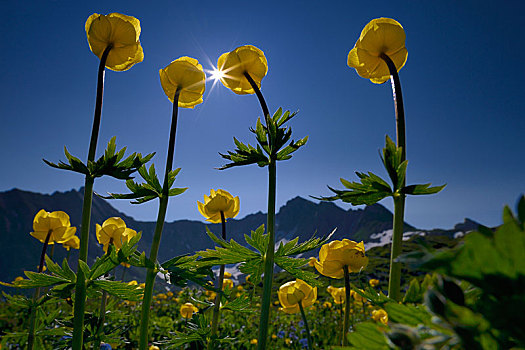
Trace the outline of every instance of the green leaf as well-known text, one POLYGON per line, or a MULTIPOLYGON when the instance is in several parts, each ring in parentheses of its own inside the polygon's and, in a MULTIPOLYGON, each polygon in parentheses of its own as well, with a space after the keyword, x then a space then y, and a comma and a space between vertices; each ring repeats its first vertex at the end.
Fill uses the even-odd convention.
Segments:
POLYGON ((262 254, 266 252, 269 240, 269 236, 264 234, 264 224, 261 224, 256 230, 251 232, 251 236, 249 236, 245 234, 244 236, 247 243, 258 251, 262 254))
POLYGON ((366 349, 373 350, 390 349, 387 341, 383 333, 379 328, 377 324, 370 322, 363 322, 355 325, 355 330, 348 334, 348 339, 351 344, 357 349, 366 349))
POLYGON ((47 287, 53 285, 68 282, 70 281, 61 277, 49 275, 44 273, 40 273, 29 271, 24 271, 24 273, 28 278, 28 280, 24 279, 16 282, 15 286, 19 288, 47 287))
POLYGON ((100 288, 108 293, 121 299, 133 301, 140 301, 143 294, 142 289, 136 287, 123 282, 118 281, 100 280, 92 281, 92 285, 97 288, 100 288))
POLYGON ((426 325, 431 322, 431 315, 421 306, 418 307, 410 305, 399 304, 395 302, 391 302, 384 305, 384 309, 388 314, 389 320, 397 323, 401 323, 409 326, 426 325))
POLYGON ((341 178, 341 183, 350 190, 337 190, 330 187, 328 188, 337 194, 331 197, 322 197, 318 199, 328 201, 332 201, 340 199, 345 202, 348 202, 354 205, 359 205, 363 204, 370 205, 376 203, 384 198, 388 196, 392 196, 393 192, 386 182, 378 176, 370 172, 368 174, 357 172, 356 173, 362 182, 350 182, 341 178))
POLYGON ((437 193, 441 191, 446 185, 437 186, 433 187, 429 187, 432 185, 429 183, 425 184, 421 184, 411 185, 405 187, 400 190, 400 192, 404 194, 417 195, 424 195, 437 193))
POLYGON ((245 296, 241 296, 241 297, 236 298, 226 303, 222 306, 219 308, 222 310, 229 310, 235 312, 249 313, 253 313, 254 311, 251 307, 251 301, 249 297, 245 296))
POLYGON ((307 264, 308 259, 286 257, 284 256, 275 256, 275 264, 288 272, 294 277, 303 280, 310 285, 320 287, 325 285, 316 279, 320 276, 319 275, 310 271, 300 268, 307 264))
POLYGON ((129 157, 122 161, 126 150, 125 147, 118 151, 116 151, 116 145, 115 143, 116 137, 114 137, 109 141, 103 156, 98 159, 94 162, 91 162, 87 165, 90 171, 90 175, 94 177, 100 177, 106 175, 119 179, 123 179, 126 180, 131 178, 130 175, 135 172, 146 163, 154 156, 154 152, 144 157, 139 153, 132 153, 129 157))

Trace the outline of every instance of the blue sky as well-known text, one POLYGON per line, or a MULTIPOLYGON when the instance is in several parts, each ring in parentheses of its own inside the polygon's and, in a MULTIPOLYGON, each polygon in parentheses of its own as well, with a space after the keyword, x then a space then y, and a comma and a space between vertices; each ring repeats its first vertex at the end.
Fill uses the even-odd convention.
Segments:
MULTIPOLYGON (((208 70, 221 54, 248 43, 263 49, 269 64, 268 75, 262 80, 262 91, 272 112, 281 107, 300 113, 291 123, 295 139, 309 134, 309 142, 291 160, 278 163, 277 207, 296 196, 330 195, 327 185, 340 188, 339 177, 355 181, 354 171, 370 171, 385 177, 378 154, 386 134, 395 137, 394 112, 390 84, 376 85, 360 77, 345 62, 364 25, 377 16, 397 19, 406 28, 408 60, 400 75, 405 102, 407 134, 408 183, 449 184, 440 194, 407 199, 406 221, 419 228, 450 227, 468 217, 487 225, 499 225, 503 204, 514 205, 520 193, 525 192, 525 164, 524 160, 525 106, 522 86, 525 76, 522 66, 525 45, 522 16, 525 6, 518 1, 378 1, 370 2, 336 1, 313 2, 279 1, 254 2, 182 1, 91 1, 87 2, 47 1, 5 2, 0 15, 0 74, 1 156, 0 191, 16 188, 46 193, 82 187, 82 176, 47 167, 40 159, 63 160, 63 146, 85 161, 93 117, 98 59, 89 49, 83 24, 92 13, 119 12, 137 17, 141 22, 145 60, 125 72, 107 71, 98 156, 111 136, 117 136, 117 145, 142 153, 157 152, 154 161, 158 172, 163 175, 172 106, 160 87, 158 71, 180 56, 193 56, 208 70)), ((218 153, 233 149, 232 137, 248 142, 255 141, 248 129, 262 113, 255 95, 239 96, 219 84, 208 83, 202 105, 180 111, 174 165, 183 168, 177 179, 178 187, 190 187, 186 193, 171 199, 166 220, 201 219, 196 202, 212 189, 222 188, 241 198, 240 217, 259 211, 266 211, 267 169, 252 166, 219 171, 214 169, 224 164, 218 153)), ((122 201, 111 201, 116 208, 140 220, 155 221, 158 202, 138 206, 122 201)), ((104 177, 95 181, 95 192, 126 192, 124 183, 104 177)), ((380 202, 392 209, 391 198, 380 202)), ((351 206, 338 202, 345 209, 351 206)))

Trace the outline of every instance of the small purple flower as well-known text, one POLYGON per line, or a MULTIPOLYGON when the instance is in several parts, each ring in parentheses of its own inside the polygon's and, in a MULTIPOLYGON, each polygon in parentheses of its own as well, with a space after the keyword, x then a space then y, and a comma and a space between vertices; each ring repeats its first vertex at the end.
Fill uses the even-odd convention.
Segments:
POLYGON ((302 320, 301 319, 298 323, 299 327, 303 327, 304 325, 304 321, 302 320))
POLYGON ((104 343, 102 345, 101 343, 100 350, 112 350, 112 348, 110 344, 104 343))
POLYGON ((300 345, 301 343, 302 348, 307 348, 308 346, 308 342, 306 338, 303 338, 299 340, 300 345))
POLYGON ((279 331, 277 334, 278 337, 280 338, 284 338, 285 336, 285 332, 283 331, 279 331))

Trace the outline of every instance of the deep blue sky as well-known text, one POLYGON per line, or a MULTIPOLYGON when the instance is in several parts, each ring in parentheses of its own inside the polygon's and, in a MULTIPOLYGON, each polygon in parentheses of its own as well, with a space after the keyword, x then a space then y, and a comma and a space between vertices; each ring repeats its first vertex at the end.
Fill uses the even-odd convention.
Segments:
MULTIPOLYGON (((0 131, 0 191, 16 188, 46 193, 82 187, 81 175, 49 168, 41 160, 61 161, 65 144, 71 153, 86 160, 93 115, 98 58, 90 52, 83 24, 92 13, 120 12, 140 19, 145 60, 125 72, 107 71, 98 156, 111 136, 117 136, 117 145, 142 153, 158 152, 154 160, 158 173, 163 174, 172 106, 160 87, 158 71, 180 56, 193 56, 208 70, 221 54, 244 44, 253 44, 265 52, 270 67, 262 83, 262 90, 272 111, 280 106, 300 113, 291 123, 295 138, 310 135, 309 143, 291 159, 278 164, 277 206, 298 195, 331 195, 326 185, 340 188, 339 177, 355 181, 354 171, 371 171, 385 177, 378 155, 386 134, 395 136, 394 112, 390 84, 376 85, 360 77, 345 62, 364 25, 376 17, 393 17, 405 27, 409 58, 400 75, 406 107, 407 133, 408 183, 449 184, 441 194, 407 198, 406 221, 419 228, 450 227, 468 217, 487 225, 499 225, 503 204, 514 205, 520 193, 525 192, 525 150, 524 54, 523 7, 520 1, 451 1, 310 1, 221 2, 217 1, 89 1, 4 1, 0 15, 0 112, 2 124, 0 131)), ((267 170, 253 166, 220 171, 213 169, 224 164, 218 153, 233 149, 232 137, 253 143, 253 136, 248 130, 262 113, 255 95, 238 96, 218 83, 214 89, 209 81, 201 106, 180 110, 175 165, 182 168, 176 184, 190 190, 170 201, 166 220, 201 219, 196 202, 212 188, 223 188, 241 197, 240 217, 258 211, 266 211, 267 170)), ((113 206, 137 219, 155 221, 158 202, 138 206, 112 200, 113 206)), ((127 191, 123 183, 108 178, 96 180, 95 189, 98 193, 127 191)), ((391 198, 380 202, 391 209, 391 198)), ((343 209, 351 206, 338 202, 343 209)))

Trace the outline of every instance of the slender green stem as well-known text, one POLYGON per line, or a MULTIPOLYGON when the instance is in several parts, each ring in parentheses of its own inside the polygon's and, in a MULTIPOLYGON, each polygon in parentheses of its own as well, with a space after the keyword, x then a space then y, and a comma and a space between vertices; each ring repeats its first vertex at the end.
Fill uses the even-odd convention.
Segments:
POLYGON ((342 346, 346 346, 348 345, 347 336, 346 337, 349 327, 350 304, 350 280, 348 266, 345 265, 343 268, 344 273, 345 287, 345 310, 343 328, 343 335, 342 346))
MULTIPOLYGON (((94 161, 100 125, 102 107, 106 60, 113 45, 109 44, 105 49, 100 60, 97 79, 97 88, 94 117, 88 154, 87 164, 94 161)), ((83 346, 84 316, 86 297, 86 284, 84 272, 79 268, 77 268, 77 280, 75 289, 74 318, 74 324, 72 344, 73 350, 81 350, 83 346)), ((92 198, 94 178, 87 174, 85 179, 84 194, 81 227, 80 242, 79 261, 87 262, 92 198)))
POLYGON ((253 79, 248 73, 249 72, 244 72, 244 75, 254 90, 259 101, 264 115, 265 119, 269 117, 270 116, 268 107, 267 106, 266 102, 260 90, 257 85, 253 79))
POLYGON ((258 349, 261 350, 266 349, 267 337, 269 322, 269 316, 272 290, 274 266, 275 233, 275 212, 276 190, 276 164, 275 160, 271 160, 270 164, 268 165, 269 175, 268 200, 267 230, 269 237, 269 241, 266 253, 264 259, 265 264, 263 286, 263 293, 261 311, 258 340, 258 349))
MULTIPOLYGON (((218 292, 215 298, 213 311, 211 328, 212 328, 211 334, 211 338, 207 346, 208 350, 213 349, 213 341, 218 329, 220 310, 221 293, 223 285, 225 268, 225 265, 220 265, 219 275, 218 280, 217 287, 218 292)), ((222 239, 226 241, 226 229, 224 212, 220 211, 221 216, 222 232, 222 239)))
MULTIPOLYGON (((168 204, 169 194, 169 174, 172 169, 175 145, 175 141, 178 115, 178 103, 180 91, 180 87, 178 87, 174 95, 172 117, 165 173, 163 188, 158 211, 158 216, 149 258, 154 263, 156 263, 162 233, 168 204)), ((156 269, 148 268, 147 273, 142 306, 140 329, 140 333, 139 350, 146 350, 148 343, 148 333, 149 315, 155 279, 157 273, 156 269)))
POLYGON ((307 335, 308 345, 308 349, 312 350, 313 348, 313 343, 310 332, 306 316, 302 305, 302 301, 301 300, 298 304, 300 309, 300 311, 305 327, 305 328, 307 335))
POLYGON ((339 320, 340 336, 340 342, 342 345, 343 340, 344 332, 343 326, 344 328, 343 321, 343 303, 342 301, 339 305, 339 320))
POLYGON ((101 299, 100 310, 99 318, 99 322, 95 336, 93 349, 100 349, 101 339, 101 334, 103 333, 105 318, 107 299, 108 295, 106 291, 103 291, 101 299))
MULTIPOLYGON (((404 216, 405 198, 404 194, 395 193, 394 199, 393 235, 392 240, 390 267, 389 289, 388 290, 389 297, 395 300, 400 300, 401 263, 394 261, 402 251, 402 243, 404 216)), ((400 82, 396 66, 387 54, 381 54, 381 57, 388 66, 391 77, 393 96, 395 106, 396 126, 396 138, 397 146, 402 148, 401 162, 406 159, 406 137, 404 107, 400 82)), ((404 187, 406 179, 401 186, 404 187)))
MULTIPOLYGON (((36 306, 33 305, 31 309, 29 324, 28 338, 27 349, 32 350, 34 345, 34 338, 36 322, 36 306)), ((40 259, 38 273, 42 273, 45 259, 45 255, 49 242, 51 236, 52 230, 50 229, 45 239, 40 259)), ((33 297, 33 303, 35 304, 38 299, 40 295, 40 287, 36 287, 33 297)))
MULTIPOLYGON (((274 261, 275 239, 275 211, 276 189, 276 155, 270 140, 268 140, 271 153, 269 157, 269 163, 268 167, 269 175, 268 198, 267 231, 269 238, 269 242, 264 259, 265 269, 264 268, 263 292, 257 349, 260 350, 266 349, 267 337, 269 322, 269 318, 273 278, 274 261)), ((265 119, 267 127, 269 127, 269 122, 270 114, 265 100, 258 86, 248 73, 244 71, 244 75, 254 90, 259 100, 265 119)))

